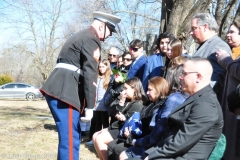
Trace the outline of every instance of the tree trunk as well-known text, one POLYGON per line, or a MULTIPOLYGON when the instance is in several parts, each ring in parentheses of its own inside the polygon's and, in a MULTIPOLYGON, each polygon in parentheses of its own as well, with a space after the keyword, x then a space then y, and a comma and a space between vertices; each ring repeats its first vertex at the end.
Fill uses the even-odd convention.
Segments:
POLYGON ((224 0, 218 0, 217 2, 216 11, 215 18, 217 22, 218 25, 220 25, 222 18, 222 14, 223 16, 222 12, 224 5, 224 0))
POLYGON ((229 2, 224 13, 223 12, 223 17, 220 24, 219 29, 219 36, 223 38, 225 38, 226 34, 226 30, 228 26, 229 28, 229 24, 227 20, 230 20, 231 23, 233 19, 234 18, 230 16, 232 16, 232 12, 236 6, 238 1, 236 0, 233 0, 229 1, 229 2))
POLYGON ((179 20, 180 20, 182 16, 183 6, 185 0, 175 0, 175 1, 172 8, 170 17, 169 18, 168 26, 167 31, 171 32, 174 36, 177 36, 177 32, 179 28, 179 20))
POLYGON ((173 0, 162 0, 162 5, 161 24, 159 34, 164 32, 166 31, 168 26, 167 27, 169 20, 169 19, 173 5, 173 0))

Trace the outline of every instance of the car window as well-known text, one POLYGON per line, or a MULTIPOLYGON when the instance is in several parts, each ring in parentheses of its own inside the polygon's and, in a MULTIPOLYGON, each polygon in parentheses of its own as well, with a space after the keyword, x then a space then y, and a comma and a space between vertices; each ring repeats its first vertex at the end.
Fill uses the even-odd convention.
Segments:
POLYGON ((22 84, 18 84, 17 87, 20 88, 28 88, 29 86, 22 84))
POLYGON ((5 85, 4 88, 10 88, 8 89, 12 88, 15 88, 16 85, 14 84, 7 84, 9 85, 5 85))

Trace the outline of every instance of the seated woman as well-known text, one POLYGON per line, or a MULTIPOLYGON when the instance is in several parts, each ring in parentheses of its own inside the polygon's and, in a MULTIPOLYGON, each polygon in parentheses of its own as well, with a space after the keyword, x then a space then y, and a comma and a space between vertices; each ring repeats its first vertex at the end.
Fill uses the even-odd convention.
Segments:
POLYGON ((160 108, 159 107, 158 114, 156 120, 156 124, 150 134, 138 139, 132 141, 133 146, 128 149, 120 154, 119 159, 122 160, 129 158, 139 158, 143 159, 147 156, 144 151, 151 147, 156 146, 158 142, 162 139, 164 139, 169 132, 169 130, 167 126, 166 127, 167 123, 168 116, 171 112, 173 110, 185 101, 185 100, 188 96, 183 94, 181 91, 181 86, 179 77, 181 73, 182 67, 182 65, 180 65, 175 68, 169 70, 167 77, 167 82, 168 80, 171 92, 171 93, 168 97, 164 105, 160 108))
MULTIPOLYGON (((154 124, 148 125, 152 122, 150 121, 153 120, 153 124, 155 121, 155 116, 158 109, 159 108, 163 105, 169 92, 169 86, 167 82, 164 78, 160 77, 153 77, 155 78, 151 78, 148 82, 148 89, 147 94, 150 102, 147 106, 143 107, 140 114, 140 118, 142 125, 142 133, 141 137, 143 137, 151 133, 152 127, 154 124)), ((134 138, 141 138, 130 134, 128 137, 127 142, 123 142, 122 140, 118 139, 113 140, 113 141, 108 144, 108 159, 110 160, 119 159, 119 157, 120 153, 130 147, 131 145, 127 144, 134 138)))
MULTIPOLYGON (((111 127, 107 128, 95 133, 93 136, 93 140, 94 146, 100 159, 105 160, 107 159, 107 144, 113 140, 117 138, 119 131, 122 127, 127 119, 132 116, 135 112, 140 112, 143 106, 143 102, 147 101, 146 100, 146 97, 143 89, 141 81, 138 78, 134 77, 135 78, 128 79, 124 84, 124 89, 120 94, 120 99, 118 103, 116 105, 116 112, 115 117, 118 119, 116 129, 111 129, 111 127)), ((114 123, 113 122, 112 127, 114 123)))

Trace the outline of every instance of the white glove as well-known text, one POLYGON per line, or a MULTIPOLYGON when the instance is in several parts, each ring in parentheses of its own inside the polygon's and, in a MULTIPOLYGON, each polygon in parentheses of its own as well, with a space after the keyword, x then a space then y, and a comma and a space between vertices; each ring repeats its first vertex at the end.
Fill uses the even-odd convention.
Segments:
POLYGON ((93 109, 87 109, 86 107, 85 112, 85 117, 81 117, 81 121, 86 122, 91 121, 91 120, 93 116, 93 109))

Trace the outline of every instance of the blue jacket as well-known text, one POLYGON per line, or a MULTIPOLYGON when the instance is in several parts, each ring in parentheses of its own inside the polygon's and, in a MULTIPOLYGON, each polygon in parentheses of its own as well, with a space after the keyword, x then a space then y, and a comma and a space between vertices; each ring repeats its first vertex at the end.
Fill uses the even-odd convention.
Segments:
POLYGON ((184 97, 184 95, 179 92, 177 92, 172 94, 167 98, 167 99, 164 105, 160 108, 159 108, 155 126, 150 134, 142 138, 137 139, 135 143, 135 146, 138 147, 148 148, 156 145, 162 138, 168 134, 169 130, 168 126, 167 125, 168 116, 172 111, 173 110, 179 106, 185 101, 186 97, 184 97))
POLYGON ((127 79, 133 78, 134 77, 138 77, 142 82, 143 76, 143 74, 145 66, 147 59, 145 55, 143 55, 134 63, 136 64, 132 64, 129 70, 127 79))
POLYGON ((148 80, 156 76, 162 76, 163 69, 162 71, 162 69, 164 65, 163 58, 161 58, 165 55, 161 53, 157 53, 159 54, 154 54, 148 57, 147 59, 147 63, 146 63, 143 75, 143 77, 142 81, 143 87, 146 93, 147 90, 148 80))

